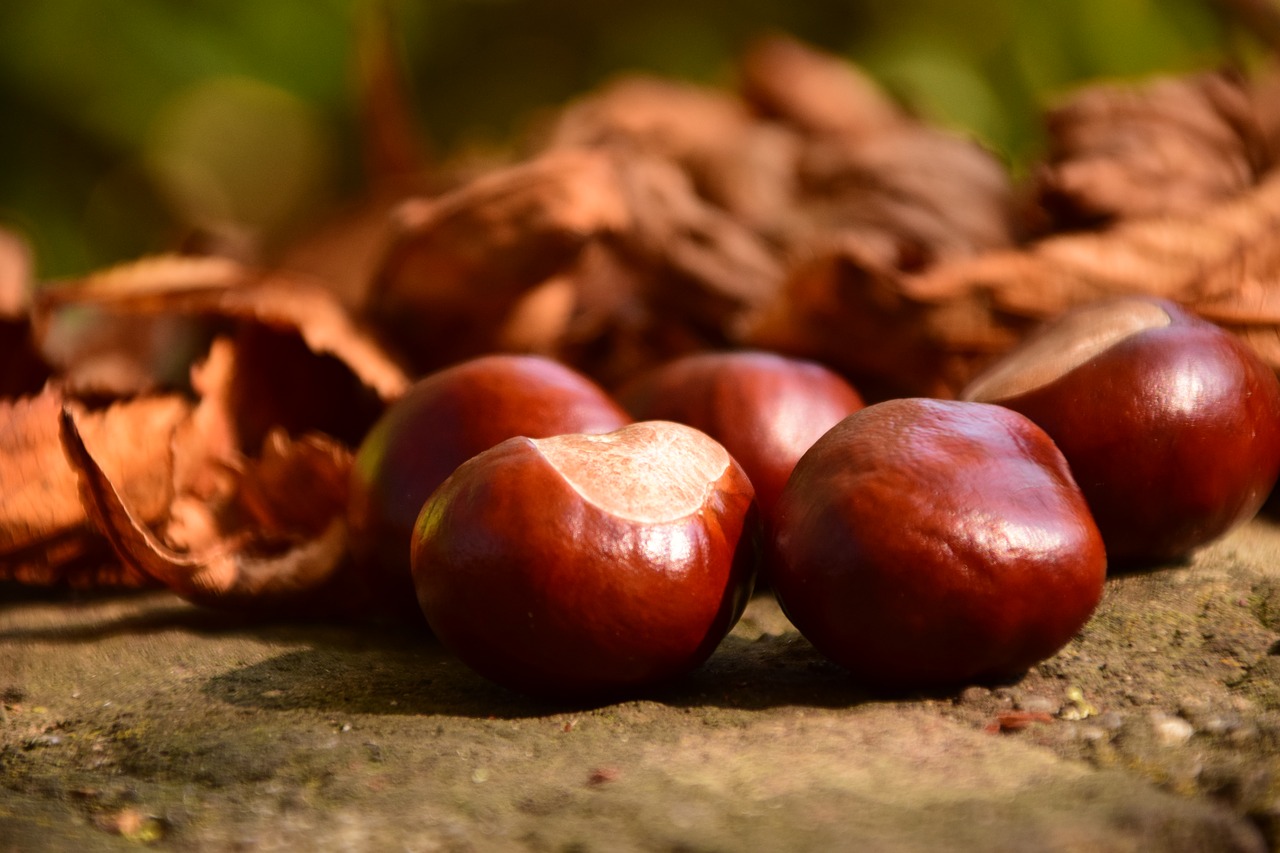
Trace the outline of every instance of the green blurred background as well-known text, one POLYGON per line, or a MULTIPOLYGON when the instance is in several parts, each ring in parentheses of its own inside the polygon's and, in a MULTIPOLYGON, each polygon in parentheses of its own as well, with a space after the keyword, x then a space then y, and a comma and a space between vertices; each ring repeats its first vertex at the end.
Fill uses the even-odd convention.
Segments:
MULTIPOLYGON (((186 225, 208 221, 235 221, 271 242, 288 239, 334 201, 359 190, 362 182, 352 57, 354 35, 372 0, 7 0, 0 7, 0 221, 25 232, 35 248, 39 278, 64 277, 170 246, 186 225)), ((554 106, 621 71, 638 70, 730 86, 733 60, 747 41, 765 29, 785 31, 856 61, 919 113, 983 139, 1017 170, 1035 158, 1040 142, 1039 113, 1049 100, 1083 81, 1212 67, 1258 55, 1259 47, 1246 28, 1224 10, 1255 0, 821 0, 661 0, 625 4, 579 0, 386 0, 397 48, 409 70, 413 102, 435 157, 506 145, 537 112, 554 106)))

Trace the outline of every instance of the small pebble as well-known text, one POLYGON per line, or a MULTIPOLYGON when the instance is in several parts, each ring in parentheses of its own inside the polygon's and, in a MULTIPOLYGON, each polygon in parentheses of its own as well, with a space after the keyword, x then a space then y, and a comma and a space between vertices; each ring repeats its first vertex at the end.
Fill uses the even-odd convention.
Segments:
POLYGON ((1168 746, 1176 746, 1185 743, 1194 733, 1194 728, 1190 723, 1183 719, 1158 712, 1153 712, 1150 717, 1153 729, 1157 739, 1162 744, 1168 746))
POLYGON ((1031 713, 1056 714, 1061 706, 1058 703, 1046 697, 1031 695, 1033 696, 1025 696, 1018 700, 1017 705, 1017 709, 1031 713))

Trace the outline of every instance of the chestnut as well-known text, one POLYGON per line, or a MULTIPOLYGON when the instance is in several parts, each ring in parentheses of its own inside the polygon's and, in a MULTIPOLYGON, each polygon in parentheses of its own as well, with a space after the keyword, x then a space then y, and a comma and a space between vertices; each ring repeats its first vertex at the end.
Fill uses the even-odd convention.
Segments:
POLYGON ((480 357, 440 370, 419 380, 381 416, 362 441, 353 464, 348 512, 352 554, 362 569, 373 576, 371 584, 397 599, 406 600, 407 615, 418 618, 409 566, 410 536, 423 503, 455 468, 473 456, 512 436, 544 437, 564 433, 611 432, 632 420, 606 392, 581 374, 553 360, 536 356, 498 354, 480 357))
POLYGON ((816 362, 760 351, 743 350, 692 354, 664 363, 619 388, 617 398, 636 420, 659 419, 676 421, 699 428, 723 444, 751 479, 762 516, 770 519, 776 500, 801 455, 828 429, 865 405, 857 391, 842 377, 816 362))
POLYGON ((1238 338, 1166 301, 1143 296, 1096 303, 1063 315, 974 379, 962 393, 963 399, 997 403, 1030 417, 1053 438, 1067 459, 1100 527, 1112 566, 1156 563, 1180 558, 1256 514, 1280 473, 1280 384, 1272 371, 1238 338))
POLYGON ((801 458, 779 499, 770 539, 767 575, 781 607, 797 628, 818 650, 869 684, 896 689, 932 688, 1014 676, 1059 650, 1086 623, 1100 599, 1107 571, 1102 540, 1065 460, 1048 436, 1028 419, 1008 409, 988 404, 920 399, 897 399, 869 406, 835 425, 801 458))
POLYGON ((519 692, 562 700, 618 695, 671 679, 703 663, 735 624, 751 594, 759 551, 758 521, 750 481, 723 447, 700 431, 670 422, 636 423, 605 435, 571 434, 542 439, 510 438, 461 465, 424 504, 413 535, 412 568, 420 605, 436 637, 465 663, 492 681, 519 692))

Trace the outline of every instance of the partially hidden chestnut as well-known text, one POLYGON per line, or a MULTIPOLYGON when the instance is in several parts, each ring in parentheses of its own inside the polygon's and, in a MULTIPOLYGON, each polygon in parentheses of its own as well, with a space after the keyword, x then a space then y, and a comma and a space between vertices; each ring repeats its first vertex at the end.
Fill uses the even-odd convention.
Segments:
POLYGON ((1085 625, 1102 595, 1107 566, 1101 538, 1063 457, 1046 434, 1025 417, 997 405, 902 398, 867 407, 831 428, 801 459, 777 503, 767 574, 784 613, 818 650, 869 684, 898 689, 946 686, 1015 675, 1055 653, 1085 625))
POLYGON ((729 351, 689 355, 664 363, 623 386, 616 396, 636 419, 665 419, 687 424, 704 431, 723 444, 751 478, 762 515, 770 519, 777 499, 798 459, 827 429, 865 405, 856 390, 838 374, 815 362, 759 351, 729 351))
POLYGON ((463 362, 421 378, 404 396, 390 406, 360 444, 353 467, 348 515, 353 556, 366 572, 373 574, 375 583, 394 598, 406 600, 410 615, 418 616, 408 559, 413 526, 425 500, 462 462, 510 437, 521 436, 540 438, 563 433, 604 433, 631 422, 631 418, 609 395, 582 374, 547 358, 519 355, 490 355, 463 362))
POLYGON ((1135 297, 1093 304, 1062 316, 974 380, 962 394, 965 399, 997 403, 1027 415, 1051 436, 1065 455, 1101 529, 1112 566, 1153 563, 1182 557, 1256 514, 1280 474, 1280 384, 1271 370, 1238 338, 1164 300, 1135 297))
POLYGON ((461 465, 425 503, 413 534, 412 565, 420 605, 435 635, 466 664, 490 680, 516 691, 563 700, 618 695, 664 682, 701 665, 735 624, 752 589, 760 544, 751 483, 725 449, 702 432, 671 422, 641 422, 605 435, 565 435, 544 439, 512 438, 461 465))

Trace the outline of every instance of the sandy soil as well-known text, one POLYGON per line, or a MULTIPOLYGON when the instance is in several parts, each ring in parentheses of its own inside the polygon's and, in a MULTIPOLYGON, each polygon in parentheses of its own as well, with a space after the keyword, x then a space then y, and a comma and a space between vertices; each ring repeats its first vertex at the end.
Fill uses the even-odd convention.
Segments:
POLYGON ((1068 647, 1012 684, 971 686, 949 694, 894 697, 870 694, 798 636, 768 595, 758 596, 735 631, 703 669, 666 691, 597 708, 548 707, 484 683, 420 634, 348 627, 264 623, 192 607, 166 594, 71 599, 0 586, 0 851, 156 849, 199 850, 860 851, 1280 851, 1280 525, 1258 520, 1180 566, 1113 578, 1094 621, 1068 647))

